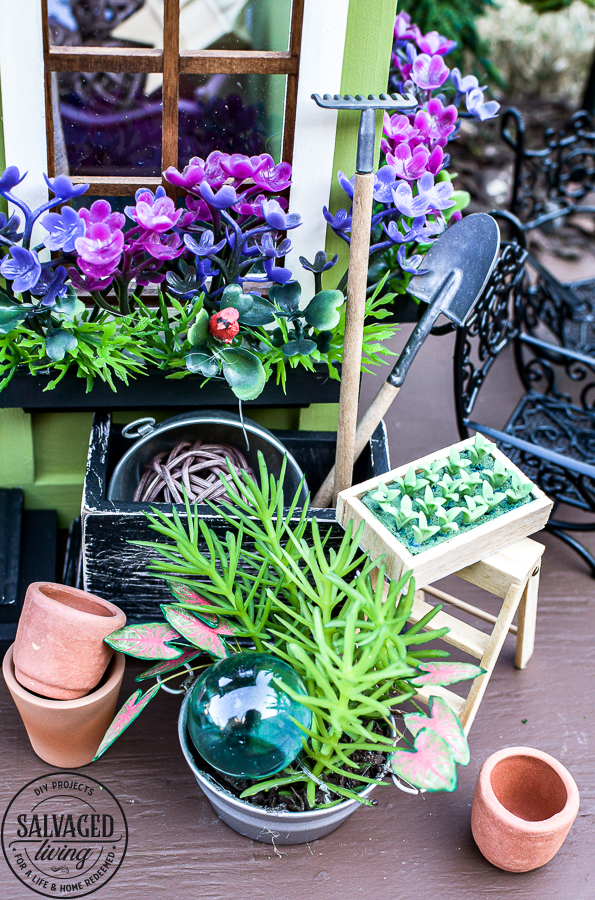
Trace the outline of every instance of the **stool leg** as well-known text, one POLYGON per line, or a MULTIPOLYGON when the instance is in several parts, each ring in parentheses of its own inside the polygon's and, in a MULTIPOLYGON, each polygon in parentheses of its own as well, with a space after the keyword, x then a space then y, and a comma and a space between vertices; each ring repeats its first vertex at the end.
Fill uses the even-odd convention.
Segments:
POLYGON ((525 668, 534 651, 538 597, 539 584, 541 563, 538 563, 533 573, 529 578, 525 586, 519 607, 515 659, 515 666, 520 669, 525 668))

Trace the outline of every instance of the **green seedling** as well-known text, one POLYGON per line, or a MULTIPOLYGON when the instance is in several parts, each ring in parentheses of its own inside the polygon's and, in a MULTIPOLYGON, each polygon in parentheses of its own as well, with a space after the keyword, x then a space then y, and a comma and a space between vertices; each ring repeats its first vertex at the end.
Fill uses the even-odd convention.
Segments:
POLYGON ((474 446, 468 448, 469 456, 473 465, 476 466, 490 454, 496 445, 486 439, 479 432, 475 436, 474 446))
POLYGON ((427 518, 431 518, 447 501, 441 497, 435 497, 430 486, 426 486, 423 500, 419 499, 417 501, 420 508, 426 516, 427 518))
POLYGON ((460 480, 454 480, 450 475, 445 474, 442 480, 438 482, 437 487, 441 492, 441 494, 447 503, 452 501, 455 502, 459 500, 459 493, 458 489, 460 484, 460 480))
POLYGON ((417 514, 413 511, 411 498, 406 494, 402 497, 398 506, 390 506, 385 511, 394 517, 397 530, 402 530, 408 523, 417 518, 417 514))
POLYGON ((467 496, 471 496, 474 494, 476 487, 483 482, 480 474, 468 471, 461 470, 459 480, 457 483, 458 491, 461 497, 467 496))
POLYGON ((482 499, 490 511, 499 505, 505 498, 504 492, 494 492, 490 484, 486 481, 484 481, 482 487, 482 499))
POLYGON ((446 463, 446 470, 450 476, 454 476, 458 475, 462 469, 469 467, 471 464, 471 460, 461 458, 459 451, 456 448, 452 447, 450 451, 448 460, 446 463))
POLYGON ((499 460, 495 460, 494 466, 493 470, 485 470, 484 473, 485 478, 494 489, 501 487, 511 476, 511 472, 507 470, 503 463, 499 460))
POLYGON ((467 505, 467 509, 463 509, 463 524, 470 524, 475 522, 488 511, 488 506, 484 503, 482 499, 478 499, 471 497, 466 497, 465 501, 467 505))
POLYGON ((404 495, 411 497, 418 491, 422 490, 429 482, 424 478, 418 478, 415 468, 411 466, 403 478, 398 478, 394 481, 399 487, 404 495))
POLYGON ((444 459, 438 459, 429 465, 421 468, 421 472, 424 478, 432 485, 437 483, 440 479, 443 470, 447 464, 448 460, 444 459))
POLYGON ((421 512, 418 515, 418 525, 412 525, 412 531, 418 544, 422 544, 430 540, 432 536, 440 530, 440 526, 432 526, 428 525, 425 513, 421 512))
POLYGON ((383 511, 388 511, 387 506, 393 502, 399 496, 401 492, 399 488, 391 489, 390 490, 386 484, 380 484, 376 492, 371 495, 371 499, 379 503, 380 506, 383 511))
POLYGON ((436 516, 441 532, 445 534, 459 530, 459 525, 455 520, 460 514, 466 511, 461 507, 453 507, 452 509, 446 510, 440 509, 436 511, 436 516))
POLYGON ((531 483, 523 482, 519 475, 513 472, 511 488, 506 491, 506 497, 511 504, 522 500, 530 494, 533 487, 531 483))

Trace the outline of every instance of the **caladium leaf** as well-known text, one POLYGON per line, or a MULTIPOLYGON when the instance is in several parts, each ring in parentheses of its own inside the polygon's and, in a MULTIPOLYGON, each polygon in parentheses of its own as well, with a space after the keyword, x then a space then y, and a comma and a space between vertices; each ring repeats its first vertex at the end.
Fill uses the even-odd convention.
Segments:
POLYGON ((411 683, 414 687, 431 686, 443 686, 475 678, 485 673, 484 669, 473 664, 453 662, 425 662, 419 664, 418 668, 423 674, 411 679, 411 683))
POLYGON ((429 729, 440 736, 449 745, 455 762, 466 766, 470 760, 469 746, 459 719, 443 698, 433 697, 430 700, 430 716, 420 713, 413 713, 404 715, 404 722, 414 738, 423 728, 429 729))
POLYGON ((177 659, 183 652, 182 648, 169 646, 167 642, 180 639, 180 634, 169 625, 164 623, 151 623, 147 624, 138 624, 126 626, 108 636, 105 640, 111 647, 128 655, 142 659, 155 660, 177 659))
POLYGON ((449 746, 444 739, 428 728, 423 728, 416 736, 413 751, 398 750, 390 757, 391 767, 395 774, 419 789, 432 792, 441 791, 455 791, 457 783, 456 766, 449 746))
POLYGON ((200 655, 203 651, 192 649, 183 652, 181 656, 173 660, 166 660, 158 663, 136 677, 135 681, 139 682, 154 677, 163 675, 176 669, 200 655))
POLYGON ((176 604, 165 604, 160 606, 165 617, 170 624, 195 646, 219 658, 224 658, 228 655, 226 646, 217 629, 210 627, 200 620, 190 611, 176 604))
POLYGON ((178 600, 179 604, 186 608, 191 607, 192 612, 212 628, 222 635, 234 635, 237 629, 233 624, 220 617, 203 611, 201 607, 210 606, 209 602, 190 587, 183 583, 177 582, 170 582, 169 585, 172 595, 178 600))
POLYGON ((158 683, 149 688, 143 695, 140 688, 126 701, 124 705, 116 715, 113 721, 106 732, 99 746, 93 761, 98 760, 111 745, 128 727, 137 717, 144 708, 160 689, 160 684, 158 683))

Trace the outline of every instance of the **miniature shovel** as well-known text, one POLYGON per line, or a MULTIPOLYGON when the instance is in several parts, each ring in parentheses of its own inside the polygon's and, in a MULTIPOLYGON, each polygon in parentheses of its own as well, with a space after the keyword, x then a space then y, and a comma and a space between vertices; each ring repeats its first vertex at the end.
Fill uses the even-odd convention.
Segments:
MULTIPOLYGON (((441 313, 457 325, 463 325, 483 292, 497 260, 500 243, 499 229, 495 220, 487 214, 480 213, 471 215, 449 227, 432 246, 426 255, 422 264, 427 271, 425 275, 416 275, 409 281, 408 292, 430 306, 415 327, 386 382, 376 395, 356 430, 354 461, 358 458, 397 395, 414 359, 441 313)), ((335 474, 332 469, 312 501, 312 507, 328 507, 333 497, 335 474)))

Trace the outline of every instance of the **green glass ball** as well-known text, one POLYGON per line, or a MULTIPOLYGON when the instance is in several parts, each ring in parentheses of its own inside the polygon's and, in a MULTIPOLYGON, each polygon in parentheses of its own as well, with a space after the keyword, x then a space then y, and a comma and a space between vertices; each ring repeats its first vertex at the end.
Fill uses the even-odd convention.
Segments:
POLYGON ((188 729, 191 740, 199 754, 217 771, 236 778, 261 779, 274 775, 292 763, 302 750, 304 733, 289 717, 292 717, 308 729, 311 725, 312 715, 310 710, 293 699, 273 682, 277 678, 298 694, 308 695, 303 681, 290 665, 269 654, 250 652, 242 652, 218 661, 209 668, 193 687, 189 706, 188 729))

